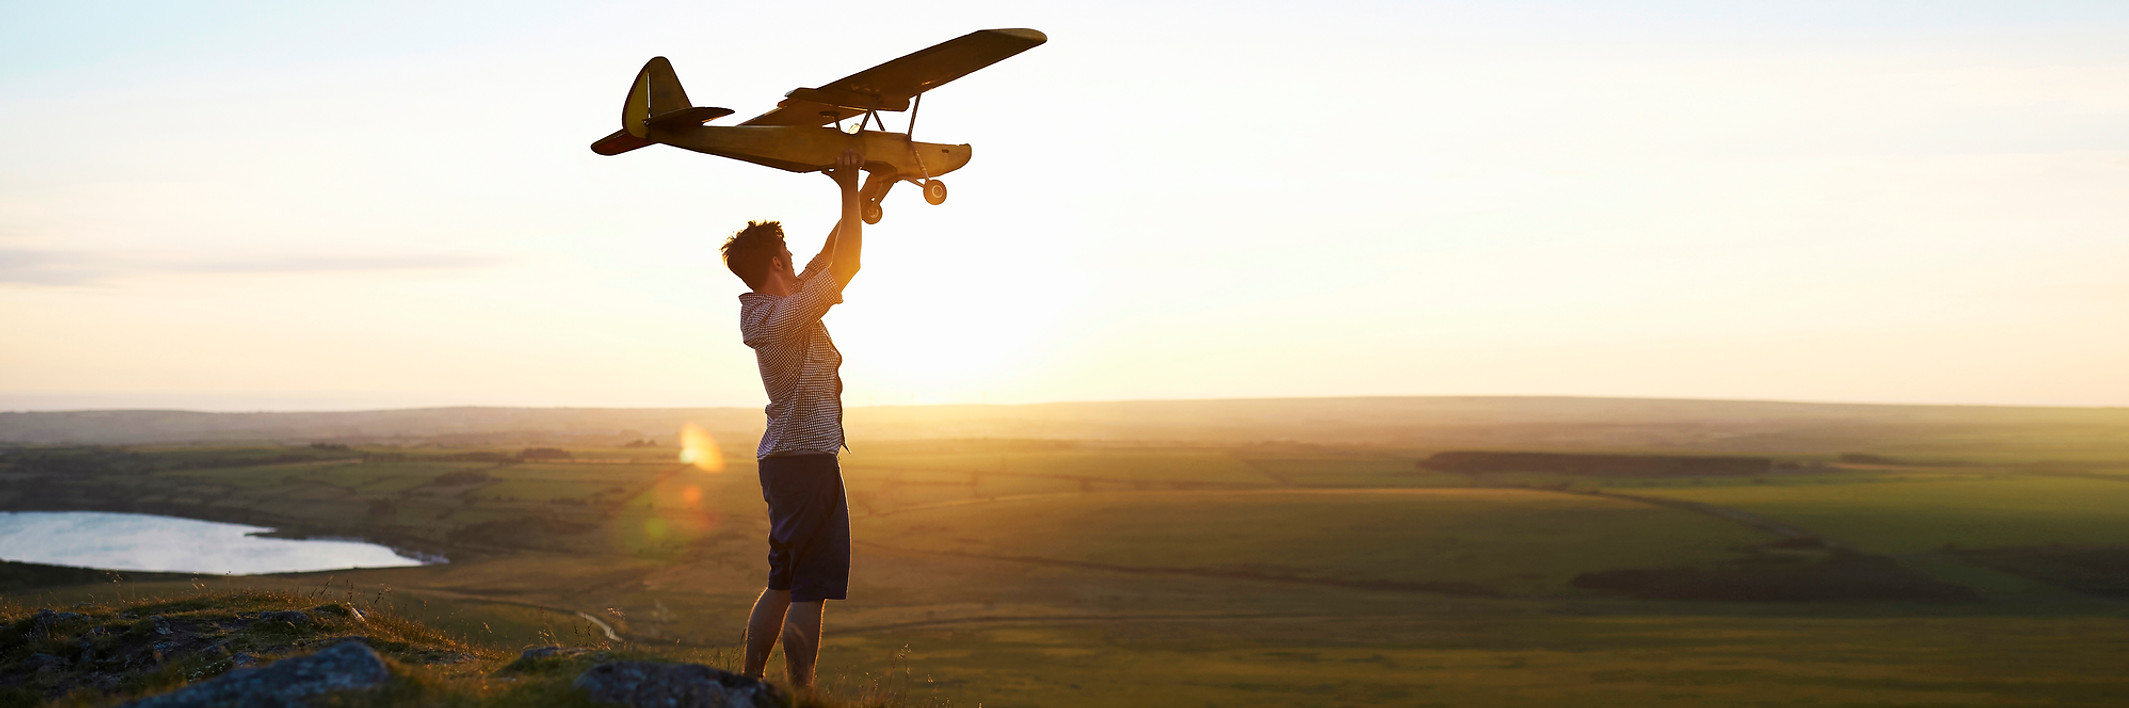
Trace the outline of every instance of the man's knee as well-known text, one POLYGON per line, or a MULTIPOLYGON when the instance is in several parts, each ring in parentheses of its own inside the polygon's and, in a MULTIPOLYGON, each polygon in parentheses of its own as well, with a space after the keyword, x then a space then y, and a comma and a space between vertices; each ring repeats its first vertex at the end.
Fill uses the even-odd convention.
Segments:
POLYGON ((809 623, 818 624, 823 613, 825 600, 814 599, 816 600, 795 600, 790 603, 790 611, 787 615, 792 623, 809 623))

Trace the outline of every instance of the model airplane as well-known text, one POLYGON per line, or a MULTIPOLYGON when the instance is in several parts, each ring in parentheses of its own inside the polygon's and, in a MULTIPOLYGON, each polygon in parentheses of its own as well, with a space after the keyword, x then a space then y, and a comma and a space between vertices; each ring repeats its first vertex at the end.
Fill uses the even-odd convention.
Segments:
POLYGON ((833 166, 837 155, 854 148, 865 156, 864 170, 872 174, 863 188, 863 220, 877 224, 883 213, 879 202, 898 180, 920 185, 927 203, 942 204, 948 192, 938 177, 965 166, 972 157, 971 146, 916 142, 911 137, 923 93, 1047 41, 1044 33, 1031 29, 994 29, 978 31, 919 51, 817 88, 801 88, 789 92, 776 108, 734 126, 711 126, 706 123, 735 112, 727 108, 692 106, 667 58, 654 56, 638 74, 625 102, 621 130, 599 140, 590 147, 600 155, 614 155, 658 143, 795 172, 810 172, 833 166), (904 133, 888 132, 878 113, 906 111, 911 115, 904 133), (855 132, 844 132, 842 121, 858 118, 855 132))

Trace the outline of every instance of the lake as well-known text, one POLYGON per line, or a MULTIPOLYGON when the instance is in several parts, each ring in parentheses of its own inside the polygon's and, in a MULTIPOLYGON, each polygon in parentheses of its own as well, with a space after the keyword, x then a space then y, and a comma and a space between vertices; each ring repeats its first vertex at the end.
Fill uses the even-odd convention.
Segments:
POLYGON ((405 556, 385 546, 359 541, 260 537, 271 528, 144 514, 97 512, 0 512, 0 560, 113 570, 231 574, 252 574, 422 565, 423 561, 405 556))

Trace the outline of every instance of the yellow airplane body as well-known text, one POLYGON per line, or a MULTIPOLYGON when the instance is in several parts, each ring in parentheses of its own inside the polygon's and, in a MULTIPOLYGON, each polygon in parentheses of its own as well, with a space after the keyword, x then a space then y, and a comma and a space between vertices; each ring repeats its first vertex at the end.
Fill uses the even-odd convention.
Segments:
POLYGON ((872 174, 865 187, 865 221, 876 224, 882 214, 878 203, 898 180, 921 185, 928 203, 943 203, 946 186, 935 178, 966 166, 972 157, 972 146, 912 141, 909 132, 888 132, 878 113, 910 110, 913 129, 922 93, 1047 41, 1045 34, 1031 29, 980 30, 817 88, 795 89, 771 111, 734 126, 710 126, 709 122, 732 113, 731 109, 692 106, 668 60, 655 56, 640 71, 625 102, 621 130, 592 144, 594 152, 614 155, 657 143, 794 172, 810 172, 832 167, 843 150, 859 150, 865 157, 864 169, 872 174), (842 120, 859 118, 855 132, 840 130, 842 120), (866 130, 867 125, 876 122, 879 130, 866 130))
POLYGON ((702 153, 740 160, 793 172, 810 172, 833 166, 838 155, 846 149, 854 149, 866 156, 865 171, 935 178, 965 166, 972 158, 972 147, 966 144, 952 145, 912 141, 907 134, 868 130, 852 135, 832 128, 793 126, 699 126, 651 129, 644 138, 654 142, 702 153))

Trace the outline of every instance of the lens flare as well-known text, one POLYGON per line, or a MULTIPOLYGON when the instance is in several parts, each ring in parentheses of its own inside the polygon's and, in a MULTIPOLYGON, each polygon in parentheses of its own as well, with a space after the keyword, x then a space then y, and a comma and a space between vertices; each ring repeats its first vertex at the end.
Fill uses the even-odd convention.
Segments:
POLYGON ((692 422, 684 423, 680 432, 681 450, 679 457, 680 462, 690 465, 703 472, 713 473, 722 472, 724 468, 724 462, 721 450, 714 438, 700 426, 692 422))

